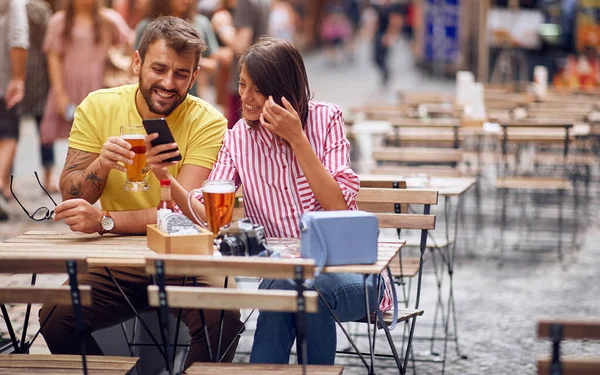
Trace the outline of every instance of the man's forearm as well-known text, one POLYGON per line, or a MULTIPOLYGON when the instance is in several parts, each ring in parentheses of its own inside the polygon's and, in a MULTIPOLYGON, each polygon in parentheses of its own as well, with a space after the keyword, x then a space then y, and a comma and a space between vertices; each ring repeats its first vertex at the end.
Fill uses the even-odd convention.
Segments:
POLYGON ((84 199, 92 204, 96 202, 100 197, 105 187, 108 175, 110 171, 103 168, 99 165, 97 157, 88 167, 82 170, 80 167, 88 163, 90 155, 95 155, 88 153, 81 153, 81 154, 72 155, 70 162, 66 165, 60 180, 60 187, 63 200, 78 198, 84 199))
POLYGON ((20 79, 24 80, 26 72, 27 50, 22 48, 11 48, 10 52, 11 70, 11 79, 20 79))
POLYGON ((121 211, 109 212, 115 223, 115 228, 110 232, 118 234, 146 234, 146 228, 148 224, 156 224, 157 217, 156 208, 150 208, 146 209, 133 211, 121 211))

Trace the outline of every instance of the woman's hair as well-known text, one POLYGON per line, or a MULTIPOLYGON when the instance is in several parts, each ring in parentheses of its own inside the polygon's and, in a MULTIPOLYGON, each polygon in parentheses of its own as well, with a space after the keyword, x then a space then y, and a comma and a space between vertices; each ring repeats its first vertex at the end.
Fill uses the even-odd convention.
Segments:
MULTIPOLYGON (((154 19, 160 16, 172 16, 171 4, 170 6, 171 0, 151 0, 149 9, 148 18, 154 19)), ((193 18, 195 13, 195 9, 193 5, 197 3, 197 1, 192 1, 189 8, 186 12, 181 18, 191 21, 193 18)))
MULTIPOLYGON (((66 4, 65 15, 65 21, 64 28, 62 33, 62 37, 65 42, 70 42, 72 34, 72 31, 75 13, 75 0, 68 0, 66 4)), ((93 16, 94 44, 99 44, 100 43, 102 27, 103 22, 100 11, 102 7, 99 0, 94 1, 93 16)))
POLYGON ((266 97, 272 96, 274 101, 279 105, 283 106, 281 98, 285 97, 299 114, 303 129, 305 127, 308 117, 308 101, 312 99, 304 63, 301 54, 295 46, 286 40, 269 37, 261 37, 258 41, 246 50, 240 58, 239 63, 240 68, 244 66, 249 77, 260 92, 266 97))

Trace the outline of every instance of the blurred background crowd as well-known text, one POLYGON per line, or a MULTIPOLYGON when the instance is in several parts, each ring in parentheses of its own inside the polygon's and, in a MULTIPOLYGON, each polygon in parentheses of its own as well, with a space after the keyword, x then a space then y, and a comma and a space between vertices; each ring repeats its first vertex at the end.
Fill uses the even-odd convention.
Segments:
MULTIPOLYGON (((385 88, 389 83, 393 65, 388 57, 389 51, 402 38, 408 48, 404 53, 412 55, 416 63, 427 72, 440 76, 453 76, 457 70, 473 71, 479 81, 492 83, 533 80, 533 66, 546 66, 551 84, 571 89, 596 89, 600 81, 600 66, 596 57, 600 40, 600 2, 592 0, 208 0, 0 0, 0 36, 3 48, 3 80, 0 84, 0 96, 3 122, 0 134, 0 201, 10 199, 9 177, 18 141, 18 126, 6 126, 9 117, 17 123, 25 116, 33 116, 40 132, 40 156, 44 169, 42 182, 50 192, 56 192, 56 179, 52 173, 54 162, 53 142, 68 137, 74 109, 89 92, 102 88, 138 82, 131 72, 131 57, 145 28, 151 19, 160 15, 171 15, 187 19, 197 28, 207 45, 198 79, 191 92, 217 106, 227 116, 230 126, 236 122, 239 111, 236 58, 242 50, 264 34, 292 40, 306 54, 318 50, 325 56, 323 63, 332 69, 354 63, 358 42, 370 44, 369 59, 378 71, 380 85, 385 88), (26 63, 24 97, 17 107, 7 102, 10 92, 4 90, 9 78, 8 48, 14 45, 27 52, 26 63), (25 3, 29 28, 28 41, 20 46, 7 20, 18 20, 11 3, 25 3)), ((0 210, 0 220, 7 218, 0 210)))

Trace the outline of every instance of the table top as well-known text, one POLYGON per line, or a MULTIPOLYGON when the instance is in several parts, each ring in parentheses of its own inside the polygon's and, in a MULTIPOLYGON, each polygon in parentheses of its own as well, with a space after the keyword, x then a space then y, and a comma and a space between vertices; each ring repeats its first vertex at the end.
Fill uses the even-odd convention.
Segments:
POLYGON ((359 174, 358 176, 360 181, 395 181, 399 182, 404 181, 406 182, 406 187, 410 189, 427 190, 433 190, 438 191, 439 195, 444 196, 459 196, 463 194, 476 184, 476 179, 471 177, 446 177, 424 176, 410 176, 388 175, 381 175, 359 174))
MULTIPOLYGON (((20 256, 26 255, 38 259, 86 259, 89 267, 95 266, 102 267, 134 267, 145 268, 147 259, 165 256, 156 253, 146 246, 146 236, 127 236, 107 234, 103 236, 96 234, 83 234, 71 232, 49 231, 29 231, 19 236, 11 238, 0 244, 0 261, 3 257, 20 256)), ((375 264, 326 267, 323 272, 334 273, 351 273, 370 274, 382 272, 401 249, 405 241, 385 242, 379 244, 378 260, 375 264)), ((270 238, 268 244, 280 249, 284 247, 290 249, 297 246, 295 253, 299 254, 299 240, 293 241, 289 239, 280 239, 270 238)), ((208 258, 212 260, 219 259, 200 255, 177 255, 177 257, 188 257, 195 260, 208 258)), ((239 257, 240 263, 249 258, 239 257)), ((301 258, 297 258, 301 264, 301 258)))

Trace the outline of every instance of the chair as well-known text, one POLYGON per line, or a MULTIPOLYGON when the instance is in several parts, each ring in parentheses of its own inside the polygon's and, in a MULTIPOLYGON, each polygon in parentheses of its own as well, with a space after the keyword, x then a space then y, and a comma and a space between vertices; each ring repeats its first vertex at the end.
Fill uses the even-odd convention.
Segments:
MULTIPOLYGON (((305 361, 306 344, 305 313, 317 312, 318 300, 317 292, 305 291, 303 284, 305 280, 314 277, 314 261, 302 259, 287 260, 281 259, 235 257, 218 258, 206 257, 193 259, 177 256, 166 256, 158 259, 148 259, 146 269, 148 274, 154 274, 158 285, 148 286, 149 304, 159 308, 159 315, 164 322, 168 314, 168 308, 177 307, 181 308, 216 309, 258 308, 263 310, 295 312, 297 321, 297 337, 298 361, 303 366, 289 365, 259 365, 255 364, 235 365, 227 363, 195 363, 185 372, 193 374, 221 374, 238 369, 241 374, 274 374, 301 373, 331 375, 339 375, 344 368, 339 366, 306 366, 305 361), (185 276, 192 277, 200 275, 243 276, 277 279, 293 279, 297 286, 297 291, 269 290, 261 290, 253 291, 221 288, 165 286, 164 279, 166 274, 173 276, 185 276)), ((213 362, 219 362, 232 345, 227 346, 222 354, 220 344, 213 362)), ((209 347, 208 351, 214 355, 214 351, 209 347)), ((165 332, 167 326, 163 325, 165 332)))
MULTIPOLYGON (((438 201, 438 191, 409 190, 409 189, 367 188, 361 188, 357 196, 357 202, 359 209, 373 207, 379 221, 379 228, 410 229, 421 230, 419 249, 418 267, 413 266, 418 263, 416 259, 411 259, 412 264, 410 273, 417 276, 417 282, 414 308, 409 308, 408 304, 400 309, 396 322, 406 322, 405 329, 409 329, 404 357, 401 361, 392 337, 387 326, 393 322, 393 313, 389 312, 383 315, 383 322, 379 321, 378 328, 384 330, 387 340, 396 362, 397 367, 402 375, 406 372, 416 321, 416 317, 423 314, 423 310, 419 308, 421 291, 422 272, 425 252, 427 245, 428 231, 435 229, 435 215, 430 214, 431 205, 436 205, 438 201), (407 204, 424 205, 423 214, 417 214, 406 212, 398 212, 398 205, 402 206, 407 204), (394 211, 383 210, 387 204, 394 211)), ((408 270, 404 270, 405 263, 400 257, 400 275, 408 277, 408 270)), ((375 354, 384 358, 390 356, 375 354)))
POLYGON ((90 286, 78 286, 77 279, 77 270, 86 271, 87 267, 84 259, 68 259, 59 255, 50 257, 38 257, 19 254, 3 254, 0 263, 0 273, 33 273, 31 286, 12 286, 0 287, 0 306, 12 343, 15 354, 0 355, 0 374, 86 374, 90 372, 97 374, 129 373, 137 362, 139 358, 124 357, 85 356, 85 346, 82 339, 81 343, 82 355, 31 355, 27 354, 39 331, 30 342, 26 342, 27 327, 32 303, 41 303, 51 305, 65 305, 72 304, 76 323, 76 329, 81 338, 84 328, 81 307, 91 305, 92 301, 90 286), (28 304, 24 320, 22 336, 18 341, 5 305, 9 303, 28 304), (37 273, 65 273, 69 274, 70 286, 48 287, 38 287, 34 285, 37 273))
MULTIPOLYGON (((563 256, 562 248, 563 215, 563 203, 565 195, 574 189, 569 178, 570 157, 569 153, 573 137, 573 124, 559 120, 551 121, 521 120, 514 120, 501 123, 502 131, 501 140, 502 160, 497 166, 496 188, 498 193, 496 203, 502 206, 495 211, 500 212, 500 231, 497 243, 500 250, 500 265, 504 260, 504 242, 506 229, 509 221, 507 217, 509 192, 542 194, 557 193, 558 197, 558 206, 557 229, 552 231, 557 233, 557 252, 560 260, 563 256), (559 166, 556 172, 550 175, 541 173, 540 162, 543 158, 543 154, 534 159, 536 170, 534 175, 524 173, 520 170, 518 162, 520 157, 518 148, 515 152, 517 162, 514 168, 510 168, 507 159, 509 152, 509 144, 520 146, 525 143, 539 145, 560 144, 562 149, 559 155, 549 161, 556 163, 559 159, 563 162, 555 164, 559 166)), ((531 227, 532 222, 540 220, 527 220, 527 201, 521 201, 515 205, 521 209, 519 229, 531 227)), ((577 230, 573 229, 573 239, 577 230)), ((574 226, 577 228, 577 218, 574 226)), ((576 199, 577 194, 573 194, 576 199)))
POLYGON ((589 319, 585 320, 579 318, 575 319, 549 319, 539 320, 537 326, 537 334, 538 338, 544 338, 552 340, 552 354, 549 356, 538 356, 537 361, 538 375, 590 375, 600 373, 600 357, 580 356, 565 356, 561 355, 560 350, 561 342, 566 339, 587 339, 600 340, 600 321, 596 319, 593 320, 589 319))

